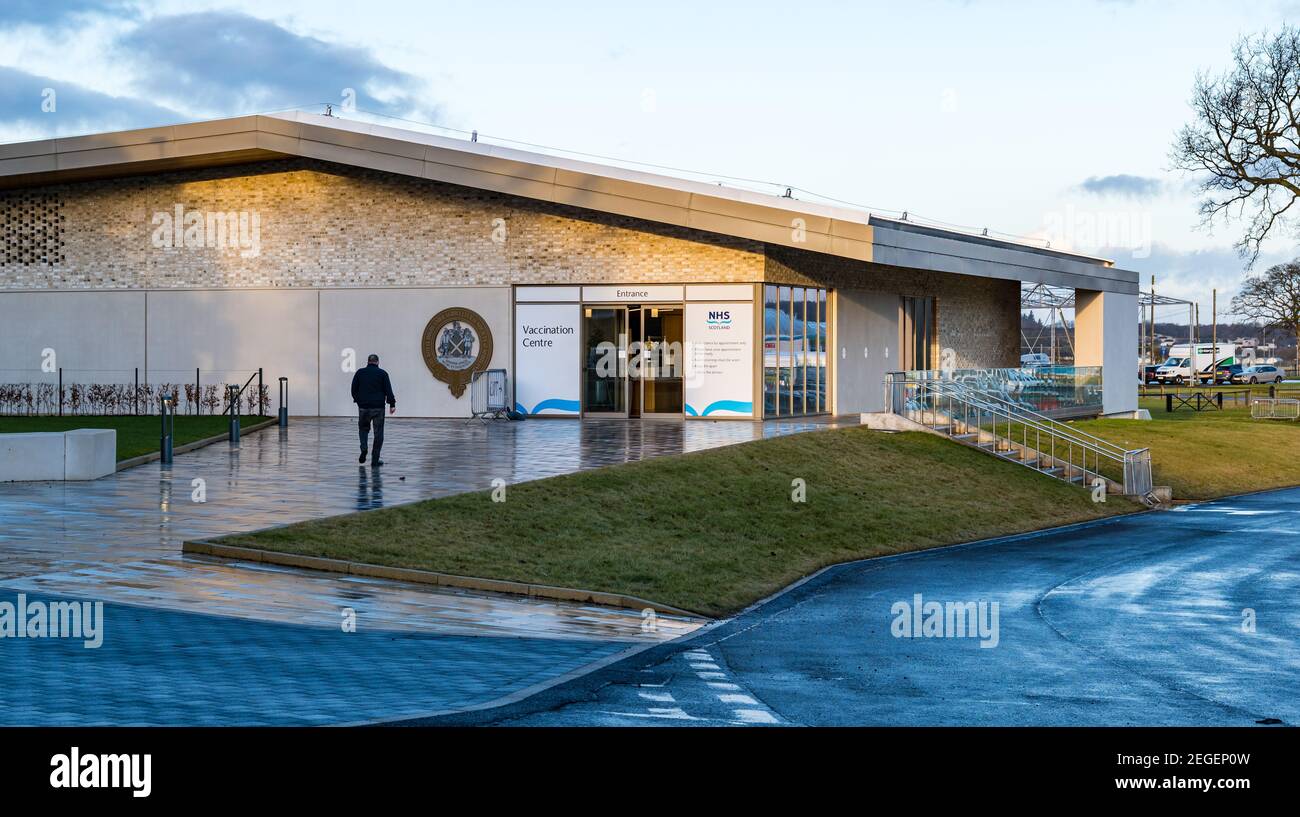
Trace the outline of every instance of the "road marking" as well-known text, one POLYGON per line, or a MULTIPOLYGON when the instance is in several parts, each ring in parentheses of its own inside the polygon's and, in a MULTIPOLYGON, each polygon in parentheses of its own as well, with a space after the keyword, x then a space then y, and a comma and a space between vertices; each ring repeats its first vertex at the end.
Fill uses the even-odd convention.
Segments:
POLYGON ((735 683, 725 682, 708 682, 707 685, 712 688, 733 691, 741 690, 741 687, 735 683))
POLYGON ((750 696, 745 694, 721 694, 717 696, 722 703, 731 704, 738 704, 750 706, 758 706, 759 702, 750 696))
POLYGON ((777 723, 776 718, 769 712, 764 710, 750 709, 737 709, 733 711, 739 720, 748 723, 763 723, 772 724, 777 723))
POLYGON ((614 715, 623 717, 646 718, 656 718, 676 720, 699 720, 689 715, 679 708, 650 708, 647 713, 627 712, 604 710, 604 714, 614 715))
POLYGON ((705 671, 696 673, 702 680, 721 680, 727 677, 725 673, 721 672, 711 672, 705 671))
POLYGON ((698 670, 720 670, 720 666, 718 664, 710 662, 702 662, 698 663, 691 663, 691 668, 698 670))
POLYGON ((674 696, 669 692, 639 692, 639 696, 644 699, 657 702, 675 702, 674 696))

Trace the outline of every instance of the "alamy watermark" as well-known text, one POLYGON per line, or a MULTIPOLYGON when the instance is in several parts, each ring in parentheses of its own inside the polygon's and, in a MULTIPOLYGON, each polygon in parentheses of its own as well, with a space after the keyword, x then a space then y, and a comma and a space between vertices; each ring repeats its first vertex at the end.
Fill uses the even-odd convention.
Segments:
POLYGON ((44 601, 28 600, 26 594, 18 593, 16 601, 0 600, 0 639, 11 638, 28 639, 57 638, 82 639, 85 649, 96 649, 101 646, 103 638, 103 601, 44 601))
POLYGON ((258 211, 205 211, 197 209, 186 209, 184 205, 177 203, 171 211, 154 212, 151 222, 154 226, 150 241, 155 248, 164 249, 180 248, 198 249, 237 250, 243 259, 260 256, 260 215, 258 211))
POLYGON ((924 601, 922 594, 916 593, 911 602, 897 601, 891 607, 891 614, 895 617, 890 630, 895 638, 980 638, 980 648, 994 648, 1000 643, 1000 606, 998 602, 977 601, 924 601))

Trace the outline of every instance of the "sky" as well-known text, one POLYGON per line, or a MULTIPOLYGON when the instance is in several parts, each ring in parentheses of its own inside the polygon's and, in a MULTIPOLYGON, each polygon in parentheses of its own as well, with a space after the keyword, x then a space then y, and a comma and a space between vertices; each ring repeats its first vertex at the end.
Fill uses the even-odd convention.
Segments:
MULTIPOLYGON (((1233 246, 1240 224, 1200 225, 1194 179, 1170 170, 1169 149, 1175 133, 1192 116, 1187 103, 1197 72, 1224 71, 1235 39, 1300 20, 1300 2, 1173 2, 1105 0, 1030 3, 947 0, 892 2, 533 2, 348 1, 3 0, 0 4, 0 143, 295 108, 323 112, 450 134, 477 129, 484 141, 507 141, 669 168, 681 175, 813 200, 847 203, 880 213, 992 233, 1104 257, 1156 281, 1159 293, 1197 300, 1207 323, 1212 288, 1224 308, 1246 272, 1233 246)), ((1300 255, 1296 234, 1283 232, 1266 244, 1254 272, 1300 255)))

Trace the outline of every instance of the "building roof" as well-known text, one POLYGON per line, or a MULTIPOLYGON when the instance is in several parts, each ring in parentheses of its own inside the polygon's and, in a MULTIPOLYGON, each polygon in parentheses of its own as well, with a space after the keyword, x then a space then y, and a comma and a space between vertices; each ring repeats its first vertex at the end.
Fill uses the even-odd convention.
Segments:
POLYGON ((255 115, 152 128, 0 145, 0 190, 295 157, 303 157, 433 180, 870 262, 961 274, 1137 294, 1138 273, 1115 268, 1109 261, 884 218, 868 212, 505 147, 303 112, 255 115))

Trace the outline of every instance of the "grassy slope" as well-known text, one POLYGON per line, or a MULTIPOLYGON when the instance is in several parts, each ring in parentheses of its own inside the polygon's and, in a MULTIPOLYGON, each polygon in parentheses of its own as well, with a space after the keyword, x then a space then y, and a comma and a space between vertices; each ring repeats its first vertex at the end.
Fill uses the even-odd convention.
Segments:
POLYGON ((891 435, 857 428, 795 435, 510 486, 505 503, 493 503, 487 491, 309 522, 255 534, 226 537, 224 543, 297 553, 471 575, 626 593, 712 615, 730 613, 827 564, 1070 523, 1135 510, 1133 502, 1113 497, 1106 504, 1094 504, 1085 491, 926 434, 891 435), (791 502, 791 482, 798 477, 807 481, 807 503, 791 502))
POLYGON ((1149 447, 1152 453, 1154 482, 1172 486, 1175 499, 1204 499, 1300 484, 1300 458, 1296 455, 1300 441, 1300 422, 1252 420, 1247 407, 1201 412, 1186 410, 1166 414, 1162 400, 1144 400, 1142 405, 1150 410, 1153 420, 1149 422, 1126 420, 1093 420, 1074 423, 1078 427, 1126 448, 1149 447))
MULTIPOLYGON (((157 416, 84 416, 46 417, 0 416, 0 433, 61 431, 82 428, 112 428, 117 430, 117 457, 119 461, 159 450, 160 420, 157 416)), ((227 432, 229 420, 222 416, 176 416, 174 446, 181 445, 227 432)), ((247 427, 267 418, 246 416, 241 418, 241 425, 247 427)))

